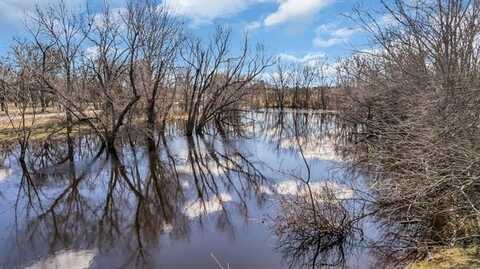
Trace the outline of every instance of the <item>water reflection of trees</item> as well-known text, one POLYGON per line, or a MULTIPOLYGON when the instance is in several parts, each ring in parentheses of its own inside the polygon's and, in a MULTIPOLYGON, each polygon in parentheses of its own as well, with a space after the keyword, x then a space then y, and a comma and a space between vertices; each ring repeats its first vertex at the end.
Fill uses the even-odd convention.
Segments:
POLYGON ((262 133, 267 134, 267 139, 276 144, 278 149, 295 149, 303 163, 306 172, 302 175, 294 174, 290 175, 297 183, 300 189, 296 194, 279 197, 279 209, 272 222, 272 228, 278 238, 277 247, 290 267, 295 268, 347 267, 347 257, 362 240, 363 234, 360 223, 362 218, 361 211, 355 207, 354 197, 340 197, 338 190, 334 190, 336 184, 326 184, 332 179, 323 179, 326 183, 314 188, 312 180, 310 157, 316 158, 339 159, 335 146, 340 138, 341 133, 335 124, 340 123, 337 119, 335 114, 302 112, 286 113, 266 113, 263 118, 262 133), (325 152, 321 151, 329 146, 331 156, 326 156, 325 152))
MULTIPOLYGON (((363 126, 346 122, 334 115, 324 125, 320 119, 330 116, 314 116, 297 112, 283 115, 279 113, 265 114, 264 119, 264 133, 271 137, 280 150, 286 141, 290 142, 304 160, 308 174, 295 178, 309 189, 310 171, 305 152, 316 143, 322 143, 329 140, 333 143, 335 152, 343 161, 342 168, 347 179, 351 180, 351 187, 356 195, 351 199, 339 199, 333 196, 327 198, 323 192, 315 193, 314 199, 305 195, 298 195, 282 199, 280 213, 274 221, 274 230, 280 239, 278 245, 290 265, 315 268, 324 266, 349 267, 345 254, 357 245, 374 257, 376 266, 393 268, 407 264, 413 260, 423 257, 425 249, 432 246, 441 235, 425 228, 424 223, 430 223, 435 227, 442 227, 445 223, 443 218, 425 218, 425 222, 419 219, 412 218, 416 209, 405 206, 409 196, 393 197, 389 191, 391 180, 384 174, 378 173, 379 167, 370 167, 365 165, 372 156, 372 148, 366 147, 362 140, 366 139, 364 135, 363 126), (362 227, 365 222, 375 226, 375 235, 364 240, 362 227), (315 121, 310 129, 309 121, 315 121)), ((413 188, 407 184, 403 188, 413 188)))
POLYGON ((289 197, 281 199, 280 208, 280 212, 274 220, 274 230, 279 239, 278 248, 282 253, 287 263, 292 267, 309 268, 332 267, 339 267, 344 268, 347 264, 347 255, 351 254, 352 250, 362 239, 363 233, 359 226, 359 220, 353 208, 348 206, 348 202, 337 198, 330 188, 325 187, 318 191, 313 192, 311 197, 305 194, 300 194, 293 197, 289 197))
POLYGON ((20 240, 34 242, 24 250, 33 256, 42 257, 67 249, 95 249, 104 254, 116 249, 122 252, 122 266, 128 267, 153 265, 152 252, 161 246, 163 236, 178 240, 190 238, 193 224, 215 223, 218 230, 234 234, 233 218, 238 215, 247 220, 252 197, 262 206, 269 194, 268 201, 277 201, 279 211, 273 219, 278 250, 292 267, 347 267, 350 254, 360 247, 371 247, 363 237, 363 221, 374 214, 375 198, 367 190, 349 186, 355 193, 354 197, 339 197, 335 184, 319 185, 311 180, 310 166, 316 160, 347 160, 341 168, 352 168, 351 172, 358 172, 349 156, 356 153, 351 152, 355 129, 343 123, 335 114, 298 112, 294 113, 255 113, 253 125, 244 125, 240 120, 237 125, 218 128, 212 125, 210 135, 180 138, 174 128, 166 131, 173 136, 150 136, 131 130, 119 138, 116 150, 105 148, 95 136, 85 135, 60 141, 32 142, 24 150, 24 155, 13 147, 6 156, 16 155, 22 174, 17 197, 17 214, 20 240), (284 150, 296 152, 305 164, 301 174, 283 174, 294 180, 300 187, 296 194, 266 191, 271 183, 264 174, 264 165, 248 154, 235 137, 248 134, 274 145, 280 153, 284 150), (325 147, 330 147, 333 159, 323 155, 325 147))
POLYGON ((289 150, 298 151, 298 144, 302 147, 307 158, 340 159, 341 157, 340 153, 336 147, 338 145, 337 140, 342 139, 341 130, 336 126, 342 123, 334 113, 317 112, 307 111, 282 112, 278 111, 267 111, 258 117, 259 125, 258 133, 266 138, 270 142, 276 145, 278 150, 289 150))
POLYGON ((248 216, 247 201, 252 193, 259 192, 266 180, 257 167, 258 163, 253 162, 232 143, 225 138, 213 137, 186 138, 188 173, 179 172, 177 156, 173 155, 166 137, 145 138, 132 136, 126 139, 127 143, 108 153, 94 137, 76 137, 73 144, 69 141, 48 142, 29 145, 28 154, 19 158, 22 177, 17 197, 16 217, 27 221, 19 225, 20 239, 32 242, 30 251, 44 256, 62 249, 96 249, 107 252, 114 246, 128 249, 125 266, 148 265, 149 250, 160 246, 158 241, 163 233, 177 239, 187 238, 193 218, 201 222, 206 215, 211 213, 208 204, 212 201, 222 209, 215 212, 218 227, 224 230, 233 231, 230 206, 235 205, 243 216, 248 216), (187 214, 187 207, 192 204, 199 205, 194 216, 187 214), (234 197, 224 200, 225 192, 234 197))
POLYGON ((248 156, 238 150, 233 143, 228 143, 226 138, 221 141, 227 142, 221 144, 222 150, 218 150, 214 140, 210 139, 208 140, 204 137, 199 137, 195 138, 188 138, 188 158, 196 189, 201 202, 209 199, 209 195, 214 194, 216 198, 220 199, 219 195, 223 192, 234 193, 239 200, 240 207, 246 212, 247 208, 246 199, 253 193, 257 194, 261 192, 261 188, 265 183, 266 179, 262 173, 257 167, 259 164, 249 160, 248 156), (221 175, 222 180, 218 181, 218 175, 221 175))

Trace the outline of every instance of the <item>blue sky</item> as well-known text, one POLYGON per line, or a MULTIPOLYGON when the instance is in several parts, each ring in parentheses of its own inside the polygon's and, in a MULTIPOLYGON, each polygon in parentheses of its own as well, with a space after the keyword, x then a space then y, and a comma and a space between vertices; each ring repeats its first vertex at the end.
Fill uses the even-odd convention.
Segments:
MULTIPOLYGON (((261 42, 266 48, 268 53, 292 61, 305 61, 313 57, 326 56, 331 60, 351 54, 355 50, 367 49, 372 46, 367 35, 358 24, 348 17, 354 7, 371 10, 378 10, 380 6, 380 0, 217 0, 164 0, 172 9, 178 17, 186 23, 188 30, 201 37, 207 37, 216 24, 228 25, 235 34, 236 41, 244 33, 248 31, 252 41, 261 42)), ((5 55, 13 36, 20 37, 25 36, 24 23, 25 14, 32 10, 36 3, 43 7, 57 0, 0 0, 0 55, 5 55)), ((85 4, 85 0, 64 0, 69 4, 77 7, 85 4)), ((88 0, 89 6, 93 9, 97 8, 104 0, 88 0)), ((121 8, 124 1, 120 0, 111 0, 112 7, 121 8)))

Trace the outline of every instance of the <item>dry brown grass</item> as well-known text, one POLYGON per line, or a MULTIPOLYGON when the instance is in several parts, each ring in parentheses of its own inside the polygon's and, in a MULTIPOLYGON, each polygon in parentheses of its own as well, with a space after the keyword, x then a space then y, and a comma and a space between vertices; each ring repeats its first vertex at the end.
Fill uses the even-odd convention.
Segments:
POLYGON ((469 248, 458 248, 444 249, 439 251, 430 258, 430 259, 412 264, 408 269, 452 269, 457 268, 461 269, 480 268, 480 264, 479 247, 471 247, 469 248))

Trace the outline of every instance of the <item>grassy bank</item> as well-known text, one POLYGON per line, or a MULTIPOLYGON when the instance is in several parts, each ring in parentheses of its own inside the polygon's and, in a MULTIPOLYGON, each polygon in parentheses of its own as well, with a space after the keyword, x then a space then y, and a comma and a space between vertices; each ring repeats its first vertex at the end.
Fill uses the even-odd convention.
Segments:
POLYGON ((476 246, 475 247, 461 248, 456 248, 442 249, 437 252, 429 259, 412 264, 409 269, 451 269, 461 269, 480 268, 480 247, 476 246))
MULTIPOLYGON (((13 115, 9 117, 2 112, 0 112, 0 143, 13 143, 17 142, 19 137, 23 135, 22 121, 25 120, 25 131, 30 130, 31 134, 29 140, 32 141, 39 141, 39 140, 60 138, 65 136, 67 132, 67 124, 65 120, 64 112, 49 112, 39 113, 35 115, 31 114, 26 114, 23 118, 19 115, 13 115)), ((89 125, 84 122, 82 123, 76 123, 72 128, 72 134, 88 133, 91 128, 89 125)), ((183 112, 177 112, 168 114, 166 121, 169 122, 187 120, 187 115, 183 112)), ((141 125, 144 119, 143 117, 135 117, 135 123, 141 125)), ((86 112, 87 115, 95 116, 94 112, 86 112)))
MULTIPOLYGON (((31 127, 30 126, 31 132, 29 139, 31 141, 38 141, 48 139, 53 139, 66 136, 67 132, 66 124, 62 122, 47 122, 49 123, 37 124, 31 127)), ((23 134, 20 129, 8 128, 0 129, 0 143, 16 143, 23 134)), ((89 131, 89 126, 85 124, 79 124, 74 126, 73 126, 70 134, 77 134, 89 131)))

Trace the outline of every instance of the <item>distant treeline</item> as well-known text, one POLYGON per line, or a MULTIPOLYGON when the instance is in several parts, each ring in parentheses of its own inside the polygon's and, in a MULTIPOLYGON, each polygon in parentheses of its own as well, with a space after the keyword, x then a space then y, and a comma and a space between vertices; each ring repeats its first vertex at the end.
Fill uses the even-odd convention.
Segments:
POLYGON ((318 109, 332 111, 336 111, 342 108, 347 102, 347 96, 345 91, 341 88, 329 86, 316 86, 308 88, 275 88, 267 84, 257 84, 255 90, 256 94, 253 94, 251 103, 254 108, 272 108, 281 109, 290 108, 313 109, 318 109))

